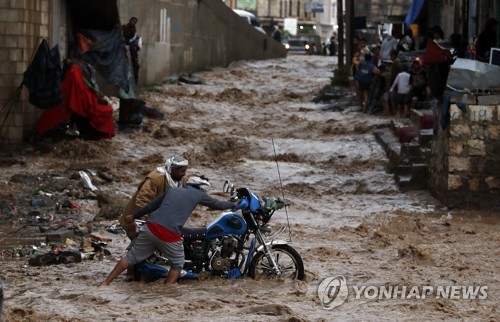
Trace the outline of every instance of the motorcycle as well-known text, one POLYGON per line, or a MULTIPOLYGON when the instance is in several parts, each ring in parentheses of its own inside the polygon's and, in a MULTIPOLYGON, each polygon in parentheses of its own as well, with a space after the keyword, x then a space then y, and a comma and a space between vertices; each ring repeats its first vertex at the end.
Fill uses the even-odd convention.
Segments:
MULTIPOLYGON (((269 222, 276 210, 283 209, 286 205, 282 199, 273 197, 260 199, 247 188, 236 189, 227 180, 224 184, 223 192, 231 194, 231 201, 240 200, 239 205, 232 211, 223 212, 211 223, 206 227, 182 227, 182 233, 185 256, 185 264, 181 274, 181 278, 190 279, 204 279, 214 275, 229 278, 238 278, 247 275, 255 279, 270 278, 286 278, 304 280, 304 267, 302 258, 296 250, 285 240, 277 238, 287 229, 283 226, 272 235, 269 226, 269 222), (241 216, 237 213, 241 209, 241 216)), ((135 266, 135 276, 136 280, 146 279, 144 277, 155 278, 166 277, 169 269, 169 260, 156 252, 150 258, 135 266)))

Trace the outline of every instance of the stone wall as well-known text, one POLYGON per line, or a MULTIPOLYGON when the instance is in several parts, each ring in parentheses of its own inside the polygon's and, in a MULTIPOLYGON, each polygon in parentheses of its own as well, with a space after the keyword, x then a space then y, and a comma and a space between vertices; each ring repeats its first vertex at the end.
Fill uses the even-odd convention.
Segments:
MULTIPOLYGON (((460 109, 455 103, 450 106, 450 124, 444 131, 440 125, 436 138, 432 146, 433 156, 431 161, 430 178, 430 187, 438 199, 448 206, 453 207, 461 206, 479 208, 497 207, 500 203, 500 105, 477 105, 477 99, 476 103, 467 105, 465 110, 460 109)), ((500 97, 494 96, 484 96, 482 100, 500 102, 500 97)), ((482 99, 478 99, 480 104, 482 99)))

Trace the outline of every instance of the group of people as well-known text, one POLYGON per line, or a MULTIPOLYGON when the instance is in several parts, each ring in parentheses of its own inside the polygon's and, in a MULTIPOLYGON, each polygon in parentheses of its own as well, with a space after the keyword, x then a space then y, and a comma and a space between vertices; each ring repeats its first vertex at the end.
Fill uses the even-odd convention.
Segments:
POLYGON ((353 40, 353 67, 352 72, 355 80, 357 96, 363 112, 371 114, 375 112, 377 107, 381 107, 384 115, 394 115, 398 118, 408 116, 410 105, 415 102, 427 100, 428 91, 428 81, 425 71, 422 67, 421 60, 417 58, 412 61, 411 67, 400 61, 398 54, 401 51, 413 51, 415 47, 415 42, 409 29, 401 38, 394 29, 391 35, 386 35, 381 44, 372 51, 369 47, 366 39, 355 36, 353 40))
POLYGON ((133 277, 133 266, 150 257, 157 249, 171 261, 171 267, 165 280, 165 284, 175 283, 178 279, 184 264, 184 251, 181 230, 191 214, 198 204, 206 206, 212 209, 221 210, 232 209, 237 206, 238 202, 219 200, 208 195, 206 191, 210 184, 206 178, 197 176, 186 177, 188 162, 184 157, 175 156, 166 160, 165 164, 152 171, 143 179, 135 193, 127 204, 119 221, 131 241, 126 256, 122 257, 101 285, 107 285, 126 270, 129 279, 133 277), (135 225, 135 219, 143 218, 148 215, 146 223, 139 228, 135 225))
POLYGON ((391 34, 386 34, 380 44, 370 49, 365 38, 354 36, 353 40, 352 76, 355 80, 356 93, 363 111, 372 114, 379 106, 384 115, 399 117, 408 117, 410 108, 415 107, 431 98, 441 101, 446 84, 449 67, 454 57, 476 59, 484 62, 488 61, 491 48, 496 47, 496 31, 498 24, 497 20, 492 18, 486 21, 484 30, 468 44, 461 35, 453 34, 448 39, 444 39, 444 33, 439 26, 432 27, 421 42, 419 49, 428 49, 423 56, 415 56, 410 62, 401 62, 399 53, 416 51, 416 43, 410 28, 401 35, 397 30, 392 30, 391 34), (444 59, 440 62, 433 61, 428 45, 438 49, 446 42, 449 49, 443 50, 444 59))
POLYGON ((485 26, 483 30, 478 37, 474 37, 469 47, 468 52, 473 56, 468 58, 476 59, 483 62, 489 62, 490 52, 491 48, 497 47, 497 33, 498 21, 494 18, 490 18, 485 22, 485 26))

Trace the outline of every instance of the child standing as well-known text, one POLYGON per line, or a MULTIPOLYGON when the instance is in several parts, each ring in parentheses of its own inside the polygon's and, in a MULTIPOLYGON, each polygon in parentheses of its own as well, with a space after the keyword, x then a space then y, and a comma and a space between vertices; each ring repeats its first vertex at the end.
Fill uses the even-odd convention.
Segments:
POLYGON ((394 92, 394 90, 397 86, 397 97, 396 101, 397 105, 397 111, 396 118, 404 117, 408 117, 409 106, 411 102, 411 96, 410 89, 411 91, 410 79, 410 75, 408 72, 408 66, 404 63, 401 68, 401 72, 397 76, 394 81, 390 89, 390 92, 394 92))
POLYGON ((368 112, 369 95, 369 91, 373 81, 375 75, 380 74, 380 70, 372 63, 372 54, 365 54, 364 59, 360 61, 357 67, 355 75, 355 79, 357 83, 357 87, 360 92, 360 102, 364 112, 368 112))

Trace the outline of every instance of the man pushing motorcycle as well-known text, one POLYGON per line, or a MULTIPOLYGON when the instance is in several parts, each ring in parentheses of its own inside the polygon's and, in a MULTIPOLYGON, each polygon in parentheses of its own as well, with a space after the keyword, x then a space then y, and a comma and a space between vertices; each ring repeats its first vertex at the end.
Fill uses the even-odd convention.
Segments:
POLYGON ((240 202, 223 201, 210 197, 205 190, 211 185, 208 181, 198 177, 189 177, 186 187, 168 188, 164 194, 158 197, 144 207, 138 210, 132 215, 128 215, 125 219, 130 223, 146 214, 150 214, 145 224, 141 228, 135 242, 126 255, 120 259, 102 285, 107 285, 129 267, 146 259, 158 250, 171 261, 171 266, 164 284, 171 284, 176 282, 184 265, 184 251, 181 234, 181 229, 198 204, 217 210, 223 210, 235 208, 240 202))
POLYGON ((179 156, 174 156, 166 160, 165 165, 159 167, 147 174, 138 187, 136 192, 127 204, 119 220, 120 224, 124 229, 128 237, 132 240, 137 236, 136 227, 134 222, 128 222, 126 219, 127 216, 132 215, 139 209, 145 206, 150 202, 161 195, 163 195, 168 188, 175 187, 186 186, 187 179, 186 172, 188 165, 188 160, 179 156))

